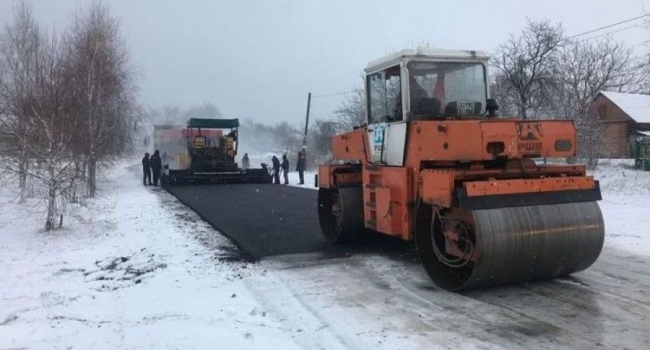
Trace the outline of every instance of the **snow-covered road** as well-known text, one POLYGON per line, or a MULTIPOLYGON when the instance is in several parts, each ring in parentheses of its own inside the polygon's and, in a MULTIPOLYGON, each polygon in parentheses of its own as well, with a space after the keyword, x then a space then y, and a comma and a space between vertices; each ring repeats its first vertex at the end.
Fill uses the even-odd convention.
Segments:
POLYGON ((601 181, 604 197, 601 204, 607 227, 606 247, 594 267, 568 278, 466 292, 461 295, 436 289, 416 262, 370 254, 323 260, 316 254, 268 258, 255 265, 236 260, 235 247, 167 193, 140 185, 138 167, 120 167, 111 173, 101 198, 69 208, 74 214, 66 218, 66 228, 49 234, 41 231, 42 217, 35 209, 14 204, 10 188, 0 192, 0 349, 214 349, 218 348, 289 349, 542 348, 650 348, 650 256, 650 224, 644 218, 650 197, 650 174, 631 170, 613 163, 603 165, 596 175, 601 181))

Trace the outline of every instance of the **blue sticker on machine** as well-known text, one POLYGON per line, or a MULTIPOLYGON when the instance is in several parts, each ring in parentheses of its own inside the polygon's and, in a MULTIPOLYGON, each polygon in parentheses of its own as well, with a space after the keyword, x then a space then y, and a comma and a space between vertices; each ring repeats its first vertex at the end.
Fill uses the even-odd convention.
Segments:
POLYGON ((384 127, 381 127, 379 126, 374 129, 374 139, 373 143, 378 144, 379 144, 383 143, 384 137, 384 127))
POLYGON ((374 130, 373 139, 373 152, 376 153, 380 153, 383 151, 384 143, 384 137, 385 131, 384 133, 385 128, 381 126, 377 126, 374 130))

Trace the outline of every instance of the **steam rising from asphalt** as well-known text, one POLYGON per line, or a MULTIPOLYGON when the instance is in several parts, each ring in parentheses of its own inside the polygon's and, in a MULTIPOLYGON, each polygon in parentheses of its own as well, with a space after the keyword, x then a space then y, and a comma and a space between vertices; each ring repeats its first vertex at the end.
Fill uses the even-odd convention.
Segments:
MULTIPOLYGON (((279 140, 272 135, 272 133, 266 133, 256 132, 245 125, 239 127, 238 142, 239 140, 236 160, 240 167, 245 153, 248 153, 251 168, 260 168, 262 163, 266 164, 270 167, 273 165, 271 160, 274 155, 280 159, 285 152, 275 145, 279 144, 281 140, 279 140)), ((297 153, 297 150, 290 150, 286 153, 291 161, 291 155, 297 153)))

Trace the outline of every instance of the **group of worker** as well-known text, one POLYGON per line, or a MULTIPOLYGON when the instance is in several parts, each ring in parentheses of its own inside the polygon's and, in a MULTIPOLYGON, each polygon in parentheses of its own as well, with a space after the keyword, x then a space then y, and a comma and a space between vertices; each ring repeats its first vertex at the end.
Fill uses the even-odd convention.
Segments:
POLYGON ((151 186, 152 184, 152 173, 153 175, 153 186, 157 186, 160 178, 162 167, 162 161, 158 150, 155 150, 154 154, 150 156, 149 153, 145 153, 145 154, 142 160, 143 172, 143 183, 146 187, 148 185, 151 186))
MULTIPOLYGON (((158 150, 155 150, 154 154, 150 156, 147 152, 142 159, 143 173, 143 183, 145 186, 150 185, 157 186, 160 179, 162 167, 162 161, 158 150), (153 176, 153 184, 152 181, 152 174, 153 176)), ((273 184, 280 184, 280 172, 282 171, 283 174, 284 184, 289 184, 288 175, 290 165, 289 161, 285 153, 282 157, 282 162, 274 155, 272 158, 273 167, 271 169, 273 173, 273 184)), ((298 153, 296 170, 299 174, 299 184, 304 184, 304 173, 306 166, 306 152, 303 150, 298 153)), ((247 170, 250 166, 250 161, 247 153, 245 153, 242 159, 242 168, 247 170)))
MULTIPOLYGON (((273 184, 281 184, 280 177, 280 171, 283 175, 284 185, 289 184, 288 176, 290 165, 289 161, 285 153, 282 157, 282 162, 273 154, 272 160, 273 184)), ((299 184, 304 184, 304 173, 306 166, 306 154, 304 150, 303 150, 298 153, 298 156, 296 166, 296 170, 299 174, 299 184)), ((242 168, 246 169, 250 167, 250 161, 246 152, 242 159, 242 168)))

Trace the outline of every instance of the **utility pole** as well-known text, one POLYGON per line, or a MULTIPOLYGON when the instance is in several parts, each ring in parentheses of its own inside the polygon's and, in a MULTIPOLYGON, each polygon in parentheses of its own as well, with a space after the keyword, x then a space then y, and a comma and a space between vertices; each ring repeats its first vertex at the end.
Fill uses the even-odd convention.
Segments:
POLYGON ((310 110, 311 96, 311 92, 308 93, 308 98, 306 114, 306 118, 304 134, 303 143, 303 150, 306 150, 307 142, 308 127, 310 110))

